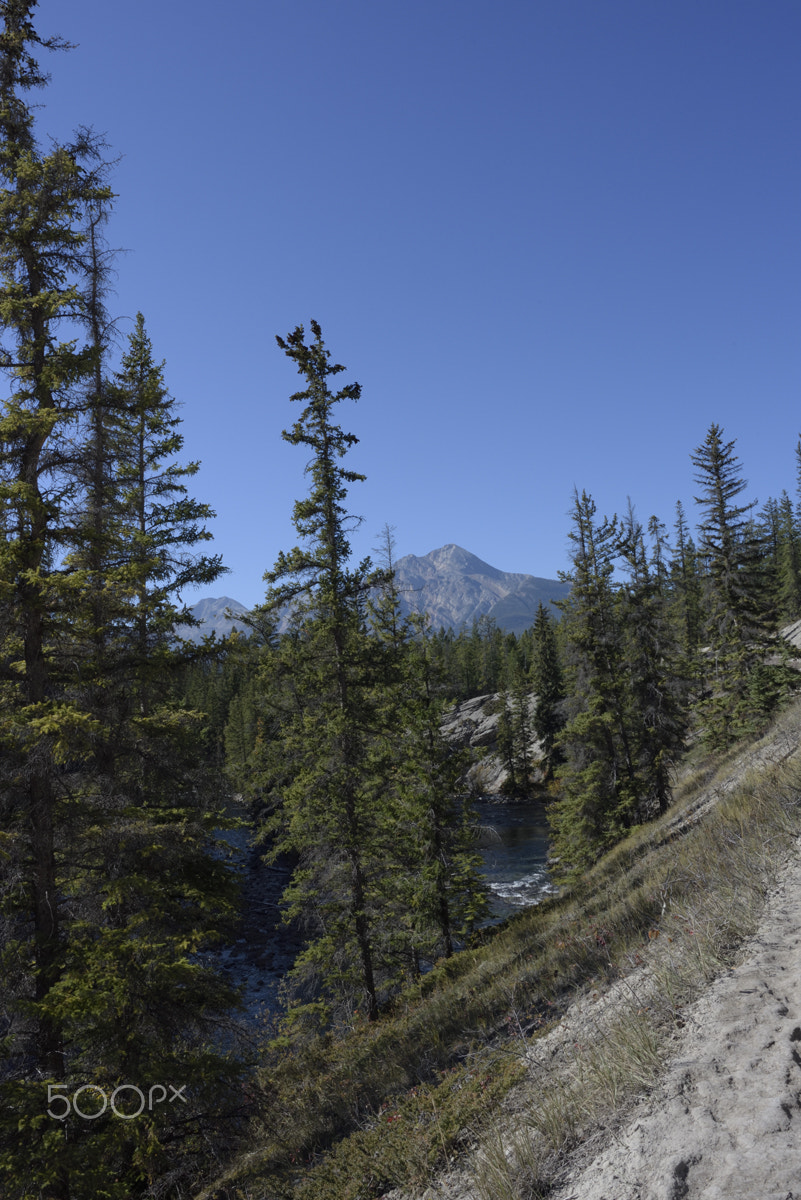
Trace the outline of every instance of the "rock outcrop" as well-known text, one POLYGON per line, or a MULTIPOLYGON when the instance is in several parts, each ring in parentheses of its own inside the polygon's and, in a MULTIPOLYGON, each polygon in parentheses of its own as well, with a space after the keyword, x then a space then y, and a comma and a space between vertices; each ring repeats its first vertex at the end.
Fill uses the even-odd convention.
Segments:
MULTIPOLYGON (((441 728, 443 735, 456 746, 473 750, 475 758, 467 777, 469 785, 478 798, 490 801, 505 800, 504 786, 509 780, 509 773, 498 752, 498 726, 502 693, 496 693, 475 697, 456 704, 446 713, 441 728)), ((540 743, 533 738, 528 746, 532 761, 536 762, 542 755, 540 743)), ((530 712, 534 709, 536 701, 533 696, 529 698, 530 712)), ((535 770, 534 779, 538 778, 539 772, 535 770)))

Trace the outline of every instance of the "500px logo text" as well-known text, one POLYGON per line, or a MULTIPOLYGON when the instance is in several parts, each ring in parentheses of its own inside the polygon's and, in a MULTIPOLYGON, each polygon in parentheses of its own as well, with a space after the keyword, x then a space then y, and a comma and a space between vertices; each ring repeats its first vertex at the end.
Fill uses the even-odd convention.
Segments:
POLYGON ((102 1116, 109 1108, 114 1115, 122 1119, 135 1119, 146 1109, 151 1112, 155 1106, 164 1102, 173 1103, 177 1100, 188 1103, 183 1093, 187 1085, 176 1088, 172 1085, 155 1084, 148 1089, 147 1095, 136 1085, 126 1083, 116 1087, 109 1097, 105 1089, 97 1085, 89 1083, 77 1088, 71 1097, 60 1093, 69 1086, 65 1084, 48 1084, 48 1116, 63 1121, 72 1112, 84 1119, 91 1120, 102 1116), (102 1106, 93 1111, 85 1111, 89 1106, 86 1099, 79 1102, 79 1098, 85 1092, 92 1092, 102 1099, 102 1106), (134 1093, 140 1104, 131 1111, 126 1111, 135 1100, 125 1093, 134 1093), (53 1111, 53 1106, 58 1106, 59 1111, 53 1111), (171 1094, 168 1098, 167 1086, 171 1094))

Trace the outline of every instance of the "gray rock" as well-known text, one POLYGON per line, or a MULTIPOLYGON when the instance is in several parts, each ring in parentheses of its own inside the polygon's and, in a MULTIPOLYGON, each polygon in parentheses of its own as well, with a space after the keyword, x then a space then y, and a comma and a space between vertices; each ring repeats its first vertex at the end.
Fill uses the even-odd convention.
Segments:
MULTIPOLYGON (((504 797, 503 787, 510 776, 497 751, 497 732, 501 693, 478 696, 456 704, 447 712, 441 725, 441 730, 446 739, 459 748, 466 748, 474 751, 474 760, 468 772, 466 781, 476 795, 487 800, 497 800, 504 797)), ((530 752, 534 762, 542 756, 542 747, 534 738, 530 744, 530 752)), ((532 712, 536 705, 536 697, 530 696, 529 703, 532 712)), ((535 771, 534 776, 535 780, 539 773, 535 771)))

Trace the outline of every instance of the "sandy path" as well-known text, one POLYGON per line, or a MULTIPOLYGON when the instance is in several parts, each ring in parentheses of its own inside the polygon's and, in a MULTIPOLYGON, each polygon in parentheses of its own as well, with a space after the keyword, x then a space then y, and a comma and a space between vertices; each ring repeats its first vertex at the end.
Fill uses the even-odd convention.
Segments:
POLYGON ((687 1026, 654 1093, 640 1101, 603 1151, 571 1175, 569 1183, 551 1193, 558 1200, 801 1200, 801 845, 768 901, 758 933, 746 944, 742 963, 718 979, 683 1015, 687 1026))

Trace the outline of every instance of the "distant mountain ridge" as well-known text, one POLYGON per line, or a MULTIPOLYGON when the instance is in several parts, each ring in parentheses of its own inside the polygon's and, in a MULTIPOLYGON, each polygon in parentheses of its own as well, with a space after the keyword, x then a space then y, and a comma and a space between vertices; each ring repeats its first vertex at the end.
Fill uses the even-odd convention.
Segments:
MULTIPOLYGON (((395 562, 396 581, 404 614, 427 611, 433 629, 451 628, 457 631, 483 616, 491 618, 504 630, 519 634, 533 624, 540 600, 547 607, 568 595, 569 585, 560 581, 518 573, 501 571, 455 544, 448 544, 422 556, 406 555, 395 562)), ((229 597, 200 599, 190 610, 202 623, 197 627, 185 629, 184 636, 195 642, 212 633, 221 638, 235 629, 246 630, 246 626, 235 617, 248 611, 244 605, 229 597)))
POLYGON ((214 634, 221 640, 235 629, 247 633, 249 628, 242 622, 235 619, 238 614, 244 614, 249 611, 245 605, 230 597, 224 596, 219 598, 204 597, 189 608, 194 617, 200 621, 199 626, 180 626, 178 632, 187 640, 198 644, 207 636, 214 634), (231 616, 226 615, 230 612, 231 616))
POLYGON ((457 630, 484 616, 491 618, 504 630, 518 634, 533 624, 540 601, 548 608, 556 601, 565 598, 569 592, 569 584, 556 580, 532 576, 524 573, 501 571, 456 544, 448 544, 421 557, 408 554, 395 562, 396 581, 404 612, 427 612, 434 630, 442 627, 457 630))

